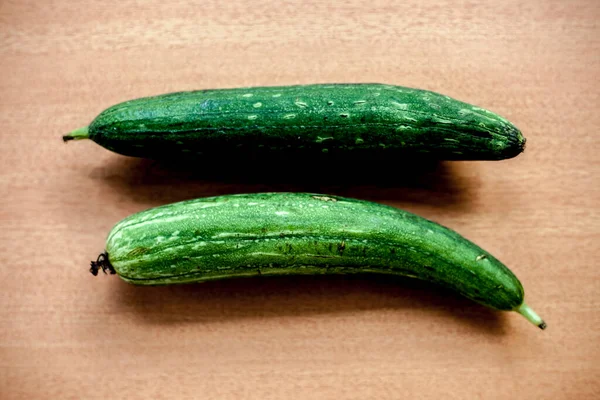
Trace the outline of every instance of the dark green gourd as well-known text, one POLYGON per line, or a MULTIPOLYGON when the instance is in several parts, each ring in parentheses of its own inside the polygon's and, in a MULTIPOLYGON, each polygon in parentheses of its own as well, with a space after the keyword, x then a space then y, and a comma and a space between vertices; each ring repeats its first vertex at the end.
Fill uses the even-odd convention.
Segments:
POLYGON ((515 157, 524 150, 525 138, 513 124, 492 112, 434 92, 390 85, 366 84, 326 84, 206 90, 174 93, 132 100, 111 107, 104 111, 87 127, 76 130, 63 137, 65 141, 77 139, 89 139, 110 150, 123 155, 159 159, 187 157, 194 159, 214 158, 227 159, 257 155, 263 157, 292 155, 349 158, 415 156, 446 160, 499 160, 515 157))

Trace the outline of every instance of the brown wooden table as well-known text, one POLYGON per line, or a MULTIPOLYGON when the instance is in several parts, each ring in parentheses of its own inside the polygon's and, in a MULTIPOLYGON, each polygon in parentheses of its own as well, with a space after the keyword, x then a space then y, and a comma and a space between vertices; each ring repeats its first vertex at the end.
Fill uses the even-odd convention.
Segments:
POLYGON ((590 399, 600 397, 600 286, 599 251, 600 3, 596 1, 332 1, 200 1, 148 1, 92 2, 3 0, 0 4, 0 366, 0 397, 4 399, 181 398, 218 399, 590 399), (500 113, 521 128, 528 139, 526 153, 509 161, 448 163, 422 171, 404 166, 380 172, 393 178, 325 183, 321 180, 214 179, 180 168, 115 155, 90 142, 62 144, 61 135, 88 122, 109 105, 132 98, 178 90, 319 82, 381 82, 434 90, 500 113), (494 312, 423 283, 364 278, 259 279, 174 287, 136 288, 112 277, 89 275, 88 264, 103 248, 106 235, 114 223, 131 213, 168 202, 218 194, 270 190, 307 190, 364 198, 404 208, 455 229, 502 259, 523 281, 529 302, 547 321, 549 328, 541 332, 516 314, 494 312))

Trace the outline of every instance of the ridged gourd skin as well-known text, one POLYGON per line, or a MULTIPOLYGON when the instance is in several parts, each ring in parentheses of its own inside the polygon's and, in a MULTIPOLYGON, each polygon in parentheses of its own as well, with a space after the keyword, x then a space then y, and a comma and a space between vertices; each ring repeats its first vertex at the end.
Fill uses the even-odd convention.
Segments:
POLYGON ((384 84, 359 83, 355 84, 323 84, 203 90, 173 93, 127 101, 106 109, 88 126, 63 137, 64 141, 88 138, 110 150, 123 155, 156 159, 187 158, 196 159, 225 157, 231 159, 248 156, 291 155, 359 158, 368 156, 379 157, 420 156, 444 160, 500 160, 515 157, 524 150, 525 140, 519 129, 502 117, 492 112, 431 91, 384 84))
POLYGON ((113 228, 107 239, 106 250, 109 262, 121 278, 130 283, 141 285, 156 285, 195 282, 219 279, 264 275, 376 273, 406 276, 430 281, 452 289, 470 299, 499 310, 513 310, 523 303, 524 293, 522 285, 513 273, 493 256, 457 233, 438 224, 394 207, 366 201, 326 195, 305 193, 259 193, 221 196, 192 200, 166 205, 140 212, 124 219, 113 228))

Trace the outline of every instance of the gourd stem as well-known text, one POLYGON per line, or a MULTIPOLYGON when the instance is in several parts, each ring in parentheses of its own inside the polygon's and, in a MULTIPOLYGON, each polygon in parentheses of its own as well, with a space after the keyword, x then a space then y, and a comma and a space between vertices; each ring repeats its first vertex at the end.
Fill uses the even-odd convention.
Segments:
POLYGON ((87 126, 74 130, 68 134, 62 137, 64 142, 70 141, 71 140, 75 140, 88 139, 89 137, 89 127, 87 126))
POLYGON ((107 269, 111 274, 117 274, 114 268, 111 264, 108 258, 108 254, 105 252, 99 255, 96 261, 91 261, 91 266, 89 271, 95 276, 98 274, 100 268, 106 274, 107 269))
POLYGON ((547 326, 543 319, 532 309, 524 302, 518 307, 514 310, 522 315, 529 321, 533 324, 537 326, 541 329, 546 329, 547 326))

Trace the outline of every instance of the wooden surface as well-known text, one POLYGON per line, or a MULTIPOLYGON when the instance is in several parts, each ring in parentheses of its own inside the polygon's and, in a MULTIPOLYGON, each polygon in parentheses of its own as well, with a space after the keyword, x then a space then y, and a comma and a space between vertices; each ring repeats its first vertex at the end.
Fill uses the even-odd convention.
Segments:
POLYGON ((150 1, 88 2, 3 0, 0 4, 0 285, 0 399, 188 398, 215 399, 591 399, 600 397, 600 291, 599 247, 600 1, 334 1, 201 1, 150 1), (60 135, 90 122, 105 107, 132 98, 177 90, 318 82, 383 82, 434 90, 500 113, 521 128, 528 140, 525 154, 504 162, 445 163, 421 173, 410 166, 393 167, 352 182, 294 181, 284 172, 298 170, 302 165, 278 166, 280 177, 205 178, 202 173, 115 155, 90 142, 62 143, 60 135), (495 313, 431 286, 403 280, 338 278, 263 279, 160 288, 133 288, 114 276, 92 276, 86 269, 103 247, 107 232, 120 218, 152 206, 207 195, 266 190, 308 190, 363 198, 402 207, 455 229, 502 259, 523 281, 529 302, 549 323, 546 332, 535 328, 515 313, 495 313))

